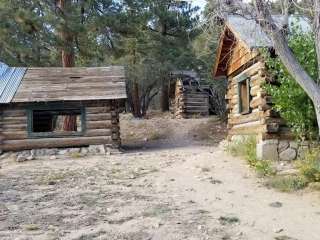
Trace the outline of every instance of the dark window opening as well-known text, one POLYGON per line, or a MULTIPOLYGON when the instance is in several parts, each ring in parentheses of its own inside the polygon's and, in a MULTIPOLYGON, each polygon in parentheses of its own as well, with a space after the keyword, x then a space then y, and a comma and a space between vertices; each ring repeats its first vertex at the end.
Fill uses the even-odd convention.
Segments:
POLYGON ((249 78, 246 78, 238 83, 238 87, 239 93, 238 91, 239 97, 239 113, 243 114, 247 114, 250 113, 251 109, 250 108, 250 83, 249 78))
POLYGON ((48 135, 58 136, 60 135, 64 136, 65 135, 81 134, 84 128, 83 113, 82 109, 62 109, 60 110, 32 110, 30 116, 31 118, 29 122, 30 126, 30 133, 37 136, 48 135))

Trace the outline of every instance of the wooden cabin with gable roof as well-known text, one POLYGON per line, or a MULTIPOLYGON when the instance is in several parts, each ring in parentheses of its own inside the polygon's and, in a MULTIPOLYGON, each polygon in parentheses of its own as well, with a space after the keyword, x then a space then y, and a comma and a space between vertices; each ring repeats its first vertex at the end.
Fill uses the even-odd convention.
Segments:
MULTIPOLYGON (((263 58, 261 55, 261 49, 268 49, 272 50, 272 43, 271 41, 256 22, 237 15, 232 15, 227 18, 219 43, 218 49, 216 55, 216 61, 213 70, 213 77, 217 80, 222 77, 226 77, 228 81, 227 92, 226 96, 228 117, 228 135, 229 139, 236 139, 240 136, 248 136, 253 135, 257 137, 258 146, 257 153, 259 158, 270 159, 278 159, 281 154, 279 147, 281 140, 287 141, 293 137, 284 120, 280 116, 280 114, 273 110, 271 98, 267 94, 263 88, 264 84, 272 84, 272 80, 268 75, 263 58)), ((304 31, 310 31, 310 26, 305 17, 289 17, 290 27, 293 23, 297 25, 304 31)), ((274 16, 275 21, 280 23, 282 16, 274 16)))
POLYGON ((84 68, 22 68, 10 67, 0 62, 0 151, 15 151, 45 148, 75 147, 93 145, 108 145, 117 147, 120 143, 119 110, 120 103, 127 98, 126 92, 124 68, 119 66, 84 68))

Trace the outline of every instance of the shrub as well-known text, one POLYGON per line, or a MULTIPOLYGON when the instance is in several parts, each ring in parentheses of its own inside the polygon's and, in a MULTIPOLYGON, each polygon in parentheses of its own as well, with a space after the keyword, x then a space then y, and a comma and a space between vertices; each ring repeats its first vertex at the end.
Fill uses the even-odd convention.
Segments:
POLYGON ((307 180, 309 182, 320 182, 320 148, 316 148, 316 149, 311 150, 305 154, 304 158, 298 162, 298 168, 302 176, 304 176, 307 180))
POLYGON ((304 188, 308 185, 308 183, 306 179, 300 176, 276 176, 271 178, 266 182, 266 186, 271 187, 277 189, 282 192, 291 192, 303 189, 304 188))
POLYGON ((246 159, 249 165, 255 169, 259 175, 264 176, 270 176, 275 174, 275 170, 272 166, 272 162, 271 161, 263 160, 259 160, 257 159, 256 150, 256 144, 257 146, 256 138, 252 136, 240 141, 235 141, 231 143, 227 146, 227 152, 228 152, 233 156, 237 156, 242 157, 246 159))
MULTIPOLYGON (((316 137, 318 130, 315 111, 311 100, 286 69, 279 58, 273 58, 265 51, 266 59, 266 64, 268 69, 272 76, 272 78, 277 80, 277 84, 272 85, 266 84, 265 89, 272 97, 275 109, 279 111, 281 115, 292 129, 296 136, 302 139, 308 138, 311 139, 316 137)), ((298 60, 313 79, 318 79, 317 59, 316 55, 314 37, 311 33, 306 33, 296 28, 290 36, 289 39, 289 44, 298 60)))
POLYGON ((258 174, 262 176, 272 176, 276 174, 276 171, 272 164, 272 161, 264 160, 258 160, 254 166, 258 174))

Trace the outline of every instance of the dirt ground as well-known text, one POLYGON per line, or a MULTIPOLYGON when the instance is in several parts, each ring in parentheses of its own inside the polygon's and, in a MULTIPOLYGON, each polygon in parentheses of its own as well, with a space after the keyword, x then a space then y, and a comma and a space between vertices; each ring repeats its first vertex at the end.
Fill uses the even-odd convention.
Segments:
POLYGON ((1 160, 0 179, 0 240, 14 239, 25 240, 29 239, 42 240, 62 239, 67 240, 84 240, 88 239, 103 240, 203 240, 207 239, 218 240, 272 240, 320 240, 320 199, 317 193, 302 192, 291 194, 277 192, 272 189, 267 189, 243 160, 231 157, 219 149, 217 143, 225 137, 225 128, 216 118, 202 119, 174 120, 167 116, 153 116, 148 120, 136 120, 127 115, 122 117, 122 135, 124 146, 124 153, 110 156, 95 156, 83 158, 78 157, 52 160, 36 160, 18 163, 10 159, 1 160))

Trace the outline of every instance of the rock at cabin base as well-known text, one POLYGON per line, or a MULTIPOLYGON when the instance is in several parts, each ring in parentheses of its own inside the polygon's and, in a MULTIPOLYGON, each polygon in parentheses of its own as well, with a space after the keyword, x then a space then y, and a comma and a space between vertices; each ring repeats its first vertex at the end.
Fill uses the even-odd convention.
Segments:
POLYGON ((89 153, 94 154, 105 154, 106 152, 104 145, 90 145, 88 149, 89 151, 89 153))
POLYGON ((88 148, 86 147, 82 147, 80 151, 80 153, 84 156, 88 154, 89 152, 88 148))
POLYGON ((280 153, 284 151, 289 148, 289 145, 290 147, 289 141, 284 140, 279 142, 278 151, 280 153))
POLYGON ((72 154, 79 153, 81 149, 79 148, 69 148, 68 151, 69 154, 72 154))
MULTIPOLYGON (((30 156, 32 156, 30 151, 23 151, 18 153, 17 154, 16 161, 19 162, 23 162, 29 160, 30 156)), ((30 160, 32 160, 31 158, 30 160)))
POLYGON ((279 159, 278 150, 278 140, 265 140, 267 141, 263 141, 257 144, 257 150, 256 148, 257 158, 260 160, 269 160, 276 161, 279 159))
POLYGON ((296 149, 290 148, 286 149, 285 151, 281 152, 279 156, 280 158, 280 160, 285 161, 291 161, 295 160, 297 156, 297 152, 296 149))

